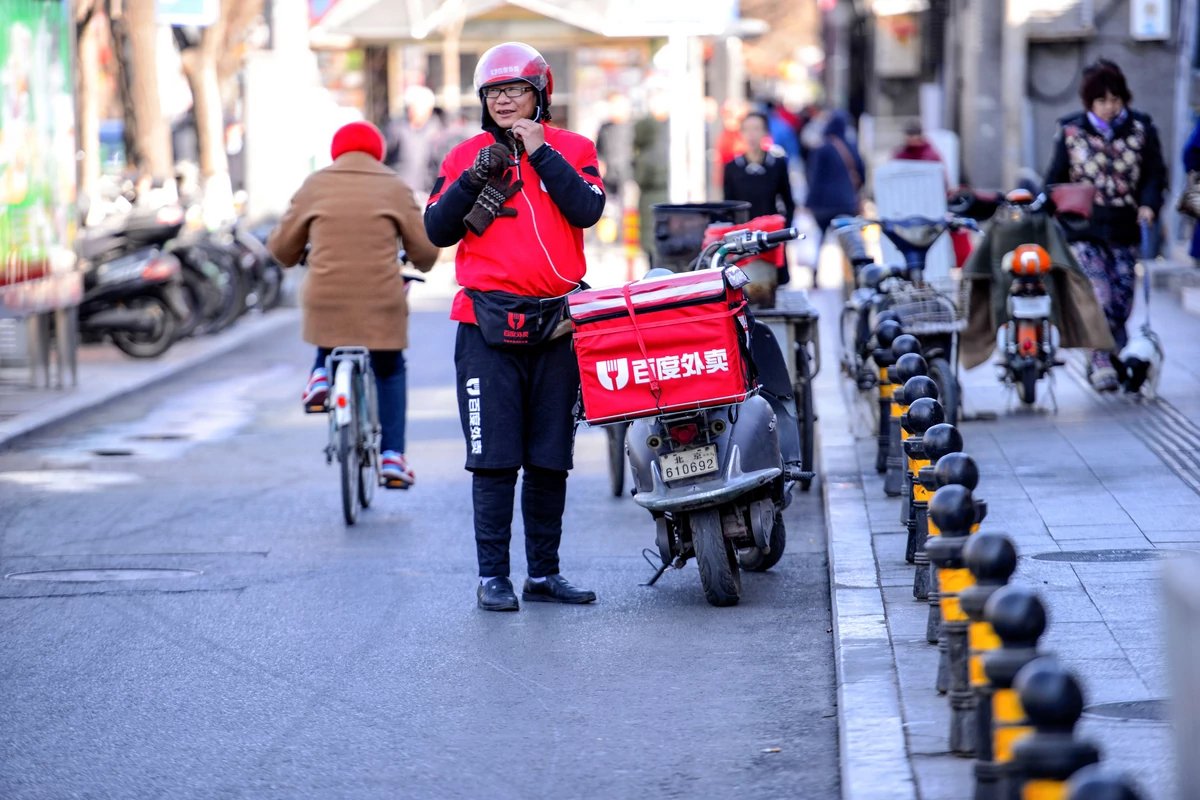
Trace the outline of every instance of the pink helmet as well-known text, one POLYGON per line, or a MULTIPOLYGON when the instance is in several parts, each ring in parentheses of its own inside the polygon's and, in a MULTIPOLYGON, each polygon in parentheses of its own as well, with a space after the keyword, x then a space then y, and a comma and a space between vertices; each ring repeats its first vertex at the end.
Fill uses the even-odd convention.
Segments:
POLYGON ((547 106, 553 89, 553 78, 548 64, 537 50, 523 43, 509 42, 492 47, 481 56, 474 74, 474 89, 481 95, 484 86, 518 80, 527 82, 542 95, 547 106))

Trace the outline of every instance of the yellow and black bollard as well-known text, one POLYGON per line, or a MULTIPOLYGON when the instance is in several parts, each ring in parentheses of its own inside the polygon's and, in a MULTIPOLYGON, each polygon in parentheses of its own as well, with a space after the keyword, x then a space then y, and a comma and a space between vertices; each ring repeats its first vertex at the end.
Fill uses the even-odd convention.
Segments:
POLYGON ((879 422, 877 439, 876 472, 884 475, 887 470, 887 463, 891 434, 891 422, 894 385, 890 379, 888 368, 895 363, 892 346, 896 338, 903 333, 900 323, 894 319, 884 319, 879 324, 876 331, 876 342, 878 346, 871 355, 878 369, 878 396, 879 422))
MULTIPOLYGON (((905 416, 904 423, 911 436, 905 441, 905 450, 909 460, 909 473, 912 497, 911 510, 908 518, 905 522, 909 532, 916 568, 913 587, 914 598, 928 601, 929 589, 928 558, 923 545, 928 533, 927 505, 929 494, 916 478, 922 468, 931 464, 924 450, 923 434, 928 430, 944 421, 944 411, 936 399, 926 396, 913 403, 905 416)), ((936 387, 931 379, 919 377, 911 380, 905 387, 906 394, 917 392, 928 386, 936 395, 936 387)))
MULTIPOLYGON (((931 563, 937 567, 942 635, 948 654, 946 669, 951 706, 949 741, 951 752, 960 755, 972 755, 974 747, 969 715, 970 686, 968 676, 968 618, 961 608, 960 593, 972 584, 972 576, 965 566, 962 553, 975 518, 974 502, 971 490, 964 486, 948 485, 938 489, 930 500, 930 514, 941 534, 928 540, 927 549, 931 563)), ((944 671, 939 667, 939 682, 944 671)), ((944 691, 940 684, 938 691, 944 691)))
POLYGON ((1083 767, 1071 777, 1067 784, 1066 800, 1141 800, 1139 794, 1125 777, 1111 772, 1099 763, 1083 767))
POLYGON ((992 757, 991 762, 977 761, 975 800, 1008 800, 1009 777, 1012 773, 1013 746, 1016 742, 1031 732, 1013 682, 1020 669, 1038 657, 1037 642, 1046 629, 1045 608, 1035 593, 1024 587, 1009 585, 996 591, 986 603, 984 615, 1001 641, 1001 647, 984 655, 983 663, 988 685, 985 689, 985 700, 990 718, 992 757))
POLYGON ((993 760, 991 737, 990 688, 983 666, 983 661, 986 654, 1000 647, 1001 643, 989 623, 984 618, 984 608, 989 598, 1007 583, 1016 569, 1017 555, 1015 547, 1009 538, 999 533, 980 533, 969 536, 963 552, 964 562, 974 580, 973 584, 959 592, 959 604, 971 621, 968 634, 969 656, 968 669, 970 693, 967 703, 972 749, 980 763, 991 764, 993 760))
POLYGON ((895 386, 891 408, 887 468, 884 484, 885 495, 892 497, 901 496, 904 488, 904 471, 905 463, 902 443, 904 438, 901 423, 901 418, 908 404, 903 394, 903 386, 906 380, 918 374, 927 375, 927 365, 920 355, 921 345, 917 338, 907 334, 897 336, 893 342, 891 350, 895 363, 888 368, 888 379, 895 386), (914 356, 920 360, 908 359, 901 368, 901 361, 906 356, 914 356))
POLYGON ((1016 677, 1014 687, 1019 694, 1021 706, 1035 731, 1015 744, 1013 756, 1013 781, 1008 789, 1010 797, 1021 800, 1066 800, 1068 780, 1079 770, 1099 761, 1099 752, 1093 743, 1073 737, 1074 731, 1084 707, 1082 691, 1076 679, 1062 664, 1052 657, 1041 657, 1023 667, 1016 677))
MULTIPOLYGON (((943 485, 967 485, 958 480, 950 480, 939 484, 937 468, 943 458, 961 453, 963 442, 961 434, 954 425, 942 423, 928 429, 923 438, 923 447, 929 463, 921 468, 917 475, 917 483, 927 498, 943 485)), ((927 565, 929 584, 928 598, 930 605, 926 636, 929 643, 939 643, 940 610, 937 578, 932 566, 927 565)), ((927 548, 929 538, 939 536, 939 531, 936 522, 929 518, 926 510, 924 522, 918 517, 918 549, 927 548)), ((945 667, 939 666, 939 691, 945 693, 943 672, 945 667)), ((966 487, 974 491, 975 484, 966 487)))
POLYGON ((933 379, 920 375, 910 378, 901 388, 908 406, 901 418, 901 423, 905 436, 903 446, 906 462, 904 477, 904 491, 900 518, 907 531, 905 561, 916 562, 918 544, 926 517, 921 512, 928 500, 916 482, 916 476, 922 466, 928 463, 921 446, 921 437, 924 431, 944 420, 944 411, 937 399, 937 387, 933 379), (926 410, 914 415, 912 409, 918 407, 926 410))
MULTIPOLYGON (((950 690, 950 655, 948 642, 942 631, 941 620, 941 608, 937 600, 937 579, 934 573, 931 577, 931 590, 926 635, 927 641, 938 644, 939 652, 937 687, 941 694, 950 690)), ((939 459, 934 469, 935 481, 939 487, 950 485, 964 485, 974 493, 979 477, 977 465, 971 457, 961 452, 951 452, 939 459)), ((974 496, 975 517, 970 530, 971 535, 978 532, 980 524, 987 514, 987 503, 983 500, 974 496)), ((931 529, 931 536, 936 533, 931 529)))

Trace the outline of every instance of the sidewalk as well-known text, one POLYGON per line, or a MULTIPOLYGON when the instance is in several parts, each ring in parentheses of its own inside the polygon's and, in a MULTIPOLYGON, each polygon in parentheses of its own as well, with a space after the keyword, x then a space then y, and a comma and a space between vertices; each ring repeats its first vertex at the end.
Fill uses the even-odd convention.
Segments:
POLYGON ((279 308, 264 315, 247 315, 221 334, 179 342, 158 359, 141 360, 130 358, 110 344, 90 345, 80 348, 78 359, 78 383, 76 388, 53 389, 33 388, 28 383, 28 369, 0 370, 0 449, 31 433, 170 378, 200 364, 216 359, 250 341, 273 333, 298 322, 300 311, 293 308, 279 308))
MULTIPOLYGON (((1081 680, 1088 708, 1079 733, 1099 743, 1105 763, 1132 776, 1149 800, 1174 797, 1174 744, 1163 704, 1097 708, 1100 704, 1158 700, 1168 695, 1159 558, 1200 548, 1200 429, 1190 419, 1200 419, 1200 343, 1193 341, 1200 324, 1164 291, 1154 295, 1154 323, 1167 351, 1160 404, 1143 404, 1120 396, 1099 397, 1086 388, 1082 359, 1071 353, 1055 381, 1059 412, 1012 410, 990 364, 962 376, 968 415, 996 411, 997 420, 962 423, 965 449, 979 464, 982 477, 975 496, 988 500, 990 514, 982 527, 1011 536, 1021 557, 1014 581, 1037 589, 1050 618, 1041 649, 1057 655, 1081 680)), ((821 420, 821 455, 826 485, 839 672, 844 796, 938 800, 971 796, 973 761, 948 754, 949 702, 934 691, 937 649, 924 641, 928 604, 912 598, 912 567, 903 562, 904 528, 899 519, 899 499, 887 499, 875 470, 870 408, 838 374, 835 336, 826 336, 823 354, 827 367, 818 378, 816 401, 821 420)), ((836 318, 838 297, 823 291, 816 299, 826 319, 836 318)))

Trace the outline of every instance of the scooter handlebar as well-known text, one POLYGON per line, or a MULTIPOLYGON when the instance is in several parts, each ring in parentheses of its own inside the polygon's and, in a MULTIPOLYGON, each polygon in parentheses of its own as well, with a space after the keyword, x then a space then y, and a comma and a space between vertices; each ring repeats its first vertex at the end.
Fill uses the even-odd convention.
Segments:
POLYGON ((764 238, 767 245, 774 245, 799 238, 800 234, 797 228, 792 227, 778 231, 769 233, 768 232, 764 238))

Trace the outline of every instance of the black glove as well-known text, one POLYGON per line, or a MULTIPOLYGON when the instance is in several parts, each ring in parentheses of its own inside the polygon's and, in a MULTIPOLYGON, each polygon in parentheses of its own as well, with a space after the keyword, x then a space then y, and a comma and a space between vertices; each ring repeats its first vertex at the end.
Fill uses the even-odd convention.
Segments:
POLYGON ((511 152, 507 146, 502 143, 497 142, 479 151, 473 164, 464 174, 464 180, 473 191, 479 192, 493 179, 500 178, 511 165, 511 152))
POLYGON ((497 217, 517 217, 517 209, 504 206, 505 202, 519 192, 523 185, 523 181, 519 180, 514 181, 503 176, 488 183, 481 192, 474 206, 464 219, 465 227, 479 237, 497 217))

